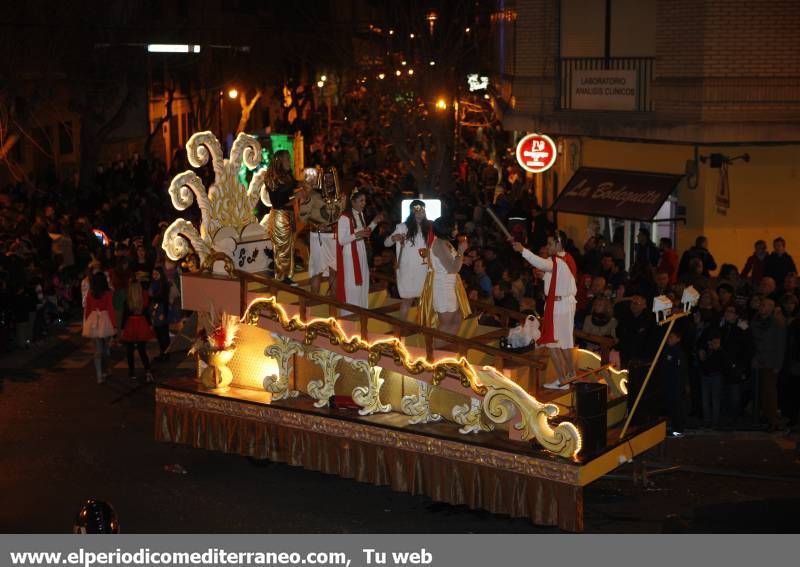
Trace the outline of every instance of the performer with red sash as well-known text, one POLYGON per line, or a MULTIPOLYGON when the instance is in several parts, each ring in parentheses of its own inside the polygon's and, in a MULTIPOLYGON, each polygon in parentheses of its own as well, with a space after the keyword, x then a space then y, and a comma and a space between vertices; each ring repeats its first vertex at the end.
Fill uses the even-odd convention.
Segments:
POLYGON ((356 189, 352 194, 344 211, 338 220, 336 235, 337 239, 337 247, 336 294, 339 301, 368 309, 369 285, 369 270, 365 240, 370 237, 371 232, 380 220, 380 214, 367 226, 363 213, 366 203, 366 194, 356 189))
POLYGON ((547 295, 539 345, 548 346, 557 374, 557 379, 543 386, 549 389, 569 389, 568 383, 573 380, 576 374, 572 355, 577 286, 575 280, 577 269, 574 259, 564 251, 563 244, 566 240, 566 234, 558 230, 555 236, 548 237, 548 258, 543 258, 533 253, 518 242, 513 243, 514 249, 522 254, 526 261, 544 273, 544 284, 547 295))

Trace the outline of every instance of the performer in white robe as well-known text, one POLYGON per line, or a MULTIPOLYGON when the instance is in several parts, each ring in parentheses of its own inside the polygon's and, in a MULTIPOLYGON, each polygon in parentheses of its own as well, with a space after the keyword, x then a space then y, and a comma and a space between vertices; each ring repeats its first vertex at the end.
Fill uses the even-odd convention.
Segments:
POLYGON ((457 335, 462 321, 471 314, 468 298, 459 274, 463 261, 462 256, 453 246, 450 241, 454 226, 448 221, 441 217, 433 223, 434 238, 428 253, 429 269, 420 298, 418 317, 418 323, 424 327, 435 328, 452 335, 457 335))
POLYGON ((394 232, 385 239, 384 246, 389 247, 395 245, 397 262, 396 275, 397 289, 402 301, 399 316, 402 320, 406 320, 409 309, 414 299, 420 296, 427 272, 427 267, 419 253, 430 245, 433 239, 432 224, 426 219, 425 204, 422 200, 413 200, 410 205, 411 212, 404 222, 397 224, 394 232))
POLYGON ((564 251, 562 242, 566 240, 565 234, 560 230, 556 236, 548 238, 548 250, 549 258, 543 258, 533 253, 518 242, 513 243, 514 249, 522 254, 526 261, 544 273, 544 287, 547 294, 547 298, 540 343, 548 347, 557 373, 557 380, 543 385, 549 389, 569 389, 569 384, 575 377, 574 361, 572 356, 577 287, 574 274, 574 260, 564 251), (555 281, 553 286, 553 276, 555 281))
MULTIPOLYGON (((371 232, 380 220, 380 215, 374 219, 370 225, 366 225, 363 214, 366 203, 366 195, 356 190, 351 196, 348 206, 339 218, 337 225, 337 279, 336 292, 338 300, 346 303, 368 309, 369 287, 369 270, 365 240, 369 238, 371 232)), ((342 311, 342 316, 350 314, 342 311)))

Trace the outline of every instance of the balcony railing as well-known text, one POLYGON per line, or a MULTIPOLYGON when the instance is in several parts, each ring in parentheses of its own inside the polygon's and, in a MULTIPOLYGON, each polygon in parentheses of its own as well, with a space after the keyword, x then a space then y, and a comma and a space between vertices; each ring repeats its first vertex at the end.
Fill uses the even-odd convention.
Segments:
POLYGON ((558 110, 584 110, 649 112, 654 111, 651 88, 655 58, 651 57, 630 57, 614 58, 594 57, 570 58, 557 59, 558 78, 557 86, 559 94, 557 101, 558 110))

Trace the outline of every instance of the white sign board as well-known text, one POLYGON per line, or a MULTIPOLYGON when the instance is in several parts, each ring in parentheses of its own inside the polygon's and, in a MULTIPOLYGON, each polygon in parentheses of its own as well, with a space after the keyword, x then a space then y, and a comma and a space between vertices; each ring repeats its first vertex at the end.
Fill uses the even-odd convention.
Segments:
POLYGON ((631 111, 636 110, 637 93, 636 70, 572 70, 571 108, 581 110, 612 110, 631 111))
POLYGON ((234 265, 239 270, 251 273, 266 271, 269 261, 267 254, 267 240, 255 240, 257 241, 238 242, 233 254, 234 265))
POLYGON ((472 92, 479 91, 487 89, 489 84, 489 80, 488 76, 480 76, 477 74, 469 74, 467 77, 469 91, 472 92))

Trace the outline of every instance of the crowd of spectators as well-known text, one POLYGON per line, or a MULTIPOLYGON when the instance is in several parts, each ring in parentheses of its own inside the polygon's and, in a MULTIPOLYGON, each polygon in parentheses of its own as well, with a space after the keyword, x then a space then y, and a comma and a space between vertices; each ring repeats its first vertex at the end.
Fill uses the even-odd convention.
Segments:
MULTIPOLYGON (((168 171, 159 160, 146 161, 134 155, 98 167, 95 182, 87 189, 68 180, 42 179, 9 185, 0 192, 0 351, 34 348, 58 326, 81 317, 92 274, 103 272, 114 295, 114 307, 121 312, 129 280, 137 281, 149 291, 155 273, 163 269, 168 285, 157 284, 156 294, 172 306, 179 305, 175 281, 179 268, 166 257, 160 245, 163 232, 172 216, 166 185, 174 171, 168 171)), ((159 344, 163 355, 165 347, 162 329, 159 344)))

